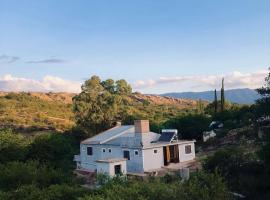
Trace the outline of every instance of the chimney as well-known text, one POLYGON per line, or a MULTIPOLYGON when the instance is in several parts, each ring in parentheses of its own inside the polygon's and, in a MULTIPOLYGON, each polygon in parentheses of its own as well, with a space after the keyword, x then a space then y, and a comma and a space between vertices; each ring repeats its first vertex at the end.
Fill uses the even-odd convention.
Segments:
POLYGON ((135 133, 148 133, 150 131, 149 124, 149 120, 135 120, 134 123, 135 129, 135 133))

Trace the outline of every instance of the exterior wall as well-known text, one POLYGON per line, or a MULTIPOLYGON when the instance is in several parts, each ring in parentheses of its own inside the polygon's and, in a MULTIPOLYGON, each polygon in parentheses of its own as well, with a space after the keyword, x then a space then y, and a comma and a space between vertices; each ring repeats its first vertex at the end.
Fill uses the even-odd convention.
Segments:
POLYGON ((158 148, 144 149, 143 152, 143 165, 144 171, 149 171, 153 170, 158 169, 164 166, 164 160, 163 151, 163 147, 156 147, 158 148), (157 153, 154 153, 154 150, 157 150, 157 153))
POLYGON ((97 173, 102 173, 103 174, 110 175, 110 163, 103 163, 99 162, 101 163, 96 163, 97 165, 97 173))
POLYGON ((195 159, 195 147, 194 142, 190 142, 192 143, 180 144, 179 145, 179 156, 180 162, 190 161, 191 160, 195 159), (190 154, 186 154, 185 151, 185 146, 189 146, 187 145, 191 145, 191 152, 190 154))
POLYGON ((126 174, 127 170, 126 169, 126 161, 121 161, 117 162, 110 163, 102 162, 98 162, 97 165, 97 173, 102 173, 106 174, 110 176, 115 176, 115 172, 114 167, 116 165, 121 165, 121 170, 123 174, 126 174))
POLYGON ((110 163, 109 168, 109 172, 110 176, 115 176, 115 172, 114 167, 116 165, 121 165, 121 168, 122 174, 126 174, 127 172, 126 165, 126 161, 122 161, 120 162, 110 163))
POLYGON ((80 146, 81 166, 82 168, 87 169, 93 171, 97 170, 97 162, 94 161, 105 159, 116 158, 123 158, 123 150, 129 150, 130 152, 130 160, 126 160, 127 172, 143 172, 143 167, 142 150, 140 149, 122 148, 117 146, 109 145, 93 145, 81 144, 80 146), (87 153, 87 147, 92 147, 93 149, 93 155, 88 157, 87 153), (135 156, 134 150, 137 150, 139 154, 135 156), (111 149, 111 153, 110 154, 109 149, 111 149), (105 152, 103 152, 103 149, 105 149, 105 152))

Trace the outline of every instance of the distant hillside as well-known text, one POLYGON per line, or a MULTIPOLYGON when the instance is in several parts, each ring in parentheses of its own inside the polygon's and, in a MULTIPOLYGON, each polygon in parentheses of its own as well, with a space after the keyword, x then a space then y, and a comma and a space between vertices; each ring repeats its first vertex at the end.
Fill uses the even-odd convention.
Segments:
MULTIPOLYGON (((227 90, 225 91, 225 95, 226 99, 234 103, 245 104, 252 104, 256 101, 255 100, 259 98, 259 96, 256 91, 251 89, 246 88, 244 89, 237 89, 227 90)), ((208 101, 213 101, 214 99, 214 91, 207 91, 203 92, 187 92, 173 93, 169 93, 161 94, 161 96, 167 96, 177 98, 184 98, 193 99, 195 100, 200 99, 208 101)), ((218 91, 218 98, 220 98, 220 91, 218 91)))
MULTIPOLYGON (((77 94, 67 93, 43 93, 39 92, 17 93, 0 92, 0 128, 4 128, 9 127, 30 132, 38 130, 57 130, 62 131, 70 129, 75 123, 74 116, 72 110, 72 98, 77 94)), ((197 108, 197 100, 180 99, 169 97, 164 97, 153 95, 146 95, 138 93, 135 93, 126 98, 132 108, 131 113, 134 118, 147 118, 156 122, 159 120, 164 120, 171 117, 176 116, 188 110, 193 110, 197 108)))

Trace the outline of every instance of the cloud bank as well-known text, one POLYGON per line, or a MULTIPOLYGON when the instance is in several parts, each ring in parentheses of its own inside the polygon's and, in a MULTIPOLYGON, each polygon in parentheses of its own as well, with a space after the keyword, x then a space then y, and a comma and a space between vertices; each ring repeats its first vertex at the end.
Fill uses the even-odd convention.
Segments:
POLYGON ((250 73, 242 73, 238 71, 233 72, 225 75, 209 75, 187 76, 164 77, 160 77, 156 79, 142 80, 136 81, 133 86, 135 90, 143 90, 147 88, 159 87, 163 85, 175 85, 181 88, 186 88, 190 91, 199 91, 213 89, 219 89, 221 85, 221 81, 224 76, 226 89, 245 88, 252 88, 252 89, 260 87, 264 84, 264 79, 270 71, 267 70, 263 70, 250 73))
MULTIPOLYGON (((264 79, 270 71, 266 70, 263 70, 250 73, 242 73, 237 71, 224 75, 225 76, 220 75, 182 76, 166 77, 162 77, 155 79, 143 80, 139 80, 132 84, 134 91, 146 91, 144 90, 152 91, 157 88, 167 88, 160 91, 164 92, 162 93, 169 92, 168 90, 173 90, 173 92, 188 91, 202 91, 207 90, 220 89, 221 85, 221 80, 223 76, 225 79, 225 85, 226 89, 243 88, 256 88, 261 87, 264 83, 264 79)), ((54 76, 47 75, 40 80, 28 79, 27 78, 15 77, 11 75, 5 75, 0 78, 0 91, 12 91, 17 92, 22 91, 29 92, 27 91, 42 92, 68 92, 77 93, 81 91, 81 86, 82 82, 79 82, 67 80, 54 76)))
POLYGON ((30 91, 35 92, 67 92, 76 93, 80 92, 81 88, 81 83, 79 82, 71 81, 62 79, 58 77, 52 76, 46 76, 41 80, 37 80, 22 78, 14 77, 10 75, 6 75, 2 77, 0 77, 0 91, 1 91, 11 92, 9 91, 17 92, 23 91, 28 92, 30 91))

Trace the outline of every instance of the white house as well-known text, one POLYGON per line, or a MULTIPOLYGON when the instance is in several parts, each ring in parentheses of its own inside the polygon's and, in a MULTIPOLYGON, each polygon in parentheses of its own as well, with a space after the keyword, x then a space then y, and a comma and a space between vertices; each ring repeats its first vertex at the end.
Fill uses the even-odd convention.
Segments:
POLYGON ((106 173, 112 176, 119 173, 142 173, 156 170, 172 163, 179 163, 192 160, 195 158, 194 141, 178 140, 177 134, 177 130, 163 130, 161 135, 150 131, 149 128, 149 120, 135 120, 134 125, 127 125, 123 126, 119 125, 88 139, 81 142, 80 147, 80 155, 75 155, 74 159, 77 163, 77 169, 80 169, 100 173, 106 173))

